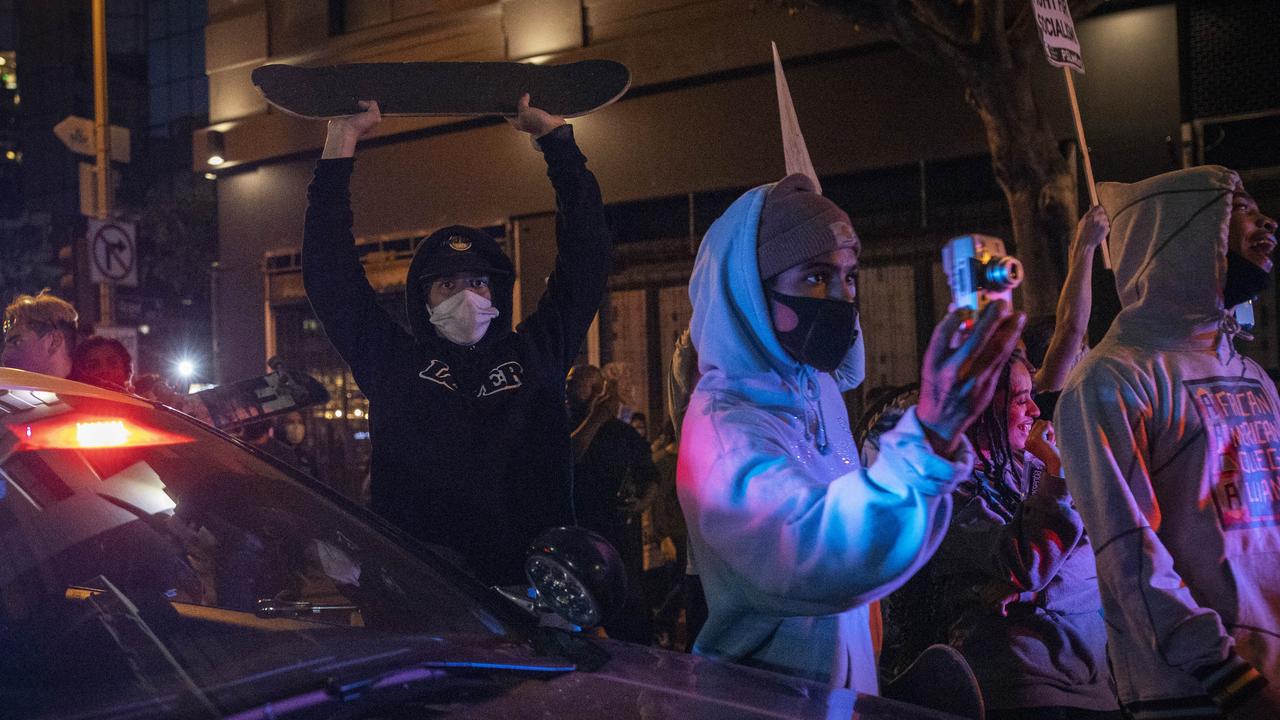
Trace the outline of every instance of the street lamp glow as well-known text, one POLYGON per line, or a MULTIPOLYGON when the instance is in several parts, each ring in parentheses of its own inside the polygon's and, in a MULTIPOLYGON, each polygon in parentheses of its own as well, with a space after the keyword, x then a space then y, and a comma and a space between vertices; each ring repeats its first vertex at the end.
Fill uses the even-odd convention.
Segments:
POLYGON ((209 165, 214 166, 218 166, 224 163, 225 159, 220 155, 214 154, 209 156, 207 161, 209 165))
POLYGON ((195 366, 193 362, 189 360, 182 360, 177 363, 176 369, 179 375, 184 378, 189 378, 195 374, 195 366))

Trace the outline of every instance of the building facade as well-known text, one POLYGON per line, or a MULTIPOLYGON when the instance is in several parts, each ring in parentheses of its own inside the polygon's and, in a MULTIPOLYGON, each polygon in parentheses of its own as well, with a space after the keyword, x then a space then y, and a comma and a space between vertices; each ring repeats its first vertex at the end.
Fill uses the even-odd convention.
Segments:
POLYGON ((54 134, 54 127, 69 117, 94 118, 91 3, 83 0, 43 0, 39 2, 0 2, 0 260, 0 303, 21 292, 34 293, 46 286, 77 306, 84 331, 109 332, 133 346, 136 370, 166 373, 179 355, 200 351, 209 341, 209 263, 214 259, 214 186, 190 168, 192 129, 207 126, 207 81, 204 71, 205 0, 107 0, 106 7, 108 114, 111 124, 129 131, 128 160, 113 162, 113 218, 135 223, 138 287, 115 287, 112 305, 115 327, 108 330, 99 325, 101 293, 90 277, 85 212, 92 213, 91 157, 73 152, 54 134))
MULTIPOLYGON (((687 284, 696 243, 709 224, 744 189, 780 178, 783 168, 769 41, 779 46, 805 137, 827 195, 849 211, 865 247, 859 291, 867 341, 870 390, 914 381, 928 334, 949 300, 937 267, 937 249, 948 236, 972 230, 1007 236, 1007 210, 987 159, 984 132, 955 75, 837 17, 810 8, 794 14, 772 1, 731 0, 210 0, 206 39, 210 125, 193 135, 193 170, 217 173, 219 262, 215 303, 218 376, 225 381, 258 373, 273 353, 321 377, 333 392, 333 402, 311 417, 311 431, 327 438, 328 465, 349 469, 333 482, 353 491, 364 471, 368 432, 364 400, 311 314, 301 287, 299 255, 307 183, 325 135, 324 123, 294 118, 270 108, 249 81, 252 68, 271 62, 317 65, 351 62, 447 60, 517 60, 558 63, 591 58, 619 59, 633 71, 633 87, 620 102, 573 122, 580 144, 601 184, 618 246, 609 294, 584 355, 593 362, 618 364, 625 398, 660 430, 664 368, 690 313, 687 284), (215 150, 225 161, 215 168, 206 161, 215 150)), ((519 271, 517 316, 534 306, 554 254, 553 198, 539 156, 499 119, 388 118, 359 149, 353 188, 355 228, 369 278, 392 312, 400 315, 404 276, 416 239, 447 223, 490 227, 503 239, 519 271)), ((1078 83, 1099 179, 1130 180, 1177 167, 1199 152, 1194 120, 1187 112, 1189 32, 1198 4, 1127 2, 1080 26, 1088 73, 1078 83)), ((1039 98, 1069 152, 1072 128, 1062 77, 1046 64, 1038 80, 1039 98)))

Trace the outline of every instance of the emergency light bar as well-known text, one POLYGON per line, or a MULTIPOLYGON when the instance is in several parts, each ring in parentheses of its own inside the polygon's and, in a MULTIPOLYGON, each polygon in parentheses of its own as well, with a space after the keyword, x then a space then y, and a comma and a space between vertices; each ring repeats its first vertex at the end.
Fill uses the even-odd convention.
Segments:
POLYGON ((9 425, 9 429, 18 436, 20 450, 97 449, 159 446, 194 442, 193 438, 145 426, 127 419, 106 417, 82 418, 58 418, 26 424, 9 425))

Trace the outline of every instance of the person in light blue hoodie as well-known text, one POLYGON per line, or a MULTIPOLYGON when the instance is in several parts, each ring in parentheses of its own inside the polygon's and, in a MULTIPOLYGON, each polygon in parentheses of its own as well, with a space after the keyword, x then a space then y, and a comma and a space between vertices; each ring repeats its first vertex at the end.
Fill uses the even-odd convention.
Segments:
POLYGON ((870 693, 879 691, 867 604, 897 588, 929 559, 947 531, 953 488, 970 475, 974 453, 963 432, 989 403, 999 373, 1016 342, 1025 318, 1002 303, 987 306, 968 335, 958 335, 963 319, 953 312, 936 328, 923 363, 921 401, 881 438, 880 456, 870 468, 861 467, 840 391, 856 387, 864 375, 863 344, 857 320, 856 281, 860 245, 846 214, 819 193, 806 175, 790 175, 781 182, 747 191, 711 226, 700 247, 690 285, 693 314, 690 331, 701 373, 683 420, 677 472, 678 493, 690 533, 691 553, 705 588, 710 614, 695 644, 694 652, 870 693))

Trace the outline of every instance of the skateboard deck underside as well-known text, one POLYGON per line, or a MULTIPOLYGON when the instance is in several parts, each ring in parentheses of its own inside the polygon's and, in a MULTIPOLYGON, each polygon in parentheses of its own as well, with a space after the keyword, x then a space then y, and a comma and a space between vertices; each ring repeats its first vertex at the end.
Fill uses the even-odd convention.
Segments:
POLYGON ((284 413, 327 402, 330 396, 324 386, 307 374, 290 371, 277 371, 267 375, 224 385, 195 393, 192 397, 200 401, 208 412, 214 426, 223 430, 284 413))
POLYGON ((606 60, 589 60, 561 65, 539 65, 511 62, 448 62, 364 63, 308 68, 279 64, 266 65, 253 70, 252 80, 269 102, 289 113, 308 118, 338 117, 360 112, 359 100, 377 100, 383 116, 457 116, 514 115, 521 94, 529 92, 532 105, 554 115, 573 118, 609 105, 623 95, 630 85, 630 71, 622 64, 606 60))

